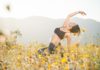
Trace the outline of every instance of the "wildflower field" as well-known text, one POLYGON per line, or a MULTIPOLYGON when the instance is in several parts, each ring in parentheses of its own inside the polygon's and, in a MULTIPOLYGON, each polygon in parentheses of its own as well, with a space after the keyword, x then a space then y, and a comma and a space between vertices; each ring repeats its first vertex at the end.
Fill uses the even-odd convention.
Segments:
POLYGON ((55 54, 48 54, 47 50, 44 51, 46 55, 42 55, 37 52, 40 48, 46 47, 48 46, 40 43, 33 43, 27 46, 21 44, 17 44, 8 46, 4 44, 0 44, 0 70, 100 70, 100 46, 92 45, 94 44, 89 44, 82 46, 81 45, 79 46, 76 44, 72 45, 70 48, 70 53, 67 52, 65 47, 63 46, 59 46, 57 47, 55 52, 53 53, 55 54))

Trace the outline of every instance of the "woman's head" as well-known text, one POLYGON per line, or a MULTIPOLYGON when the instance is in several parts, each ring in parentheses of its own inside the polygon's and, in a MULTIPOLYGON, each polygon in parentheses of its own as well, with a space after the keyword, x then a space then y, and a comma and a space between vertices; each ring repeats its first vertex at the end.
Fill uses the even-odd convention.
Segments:
POLYGON ((74 25, 70 30, 71 33, 78 34, 79 36, 80 32, 80 28, 79 25, 74 25))

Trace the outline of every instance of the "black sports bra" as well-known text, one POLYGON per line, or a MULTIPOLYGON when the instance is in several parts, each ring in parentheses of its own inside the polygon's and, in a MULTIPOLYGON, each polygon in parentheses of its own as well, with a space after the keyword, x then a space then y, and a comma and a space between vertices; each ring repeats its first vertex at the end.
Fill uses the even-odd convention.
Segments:
POLYGON ((56 28, 54 31, 55 35, 56 33, 60 39, 63 39, 65 35, 66 32, 60 30, 60 28, 56 28))

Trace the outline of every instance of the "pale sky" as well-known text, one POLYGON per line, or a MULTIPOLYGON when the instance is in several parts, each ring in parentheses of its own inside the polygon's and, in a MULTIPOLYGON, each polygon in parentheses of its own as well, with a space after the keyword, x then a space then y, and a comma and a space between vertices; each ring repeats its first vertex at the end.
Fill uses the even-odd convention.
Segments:
POLYGON ((69 13, 80 10, 84 11, 88 14, 86 15, 88 16, 82 17, 79 15, 77 16, 83 18, 89 18, 94 19, 98 21, 100 21, 100 0, 0 0, 0 17, 7 17, 20 18, 24 18, 32 16, 42 16, 52 18, 58 19, 59 18, 65 18, 68 14, 69 13), (11 12, 8 12, 5 8, 5 6, 8 4, 10 4, 11 8, 11 12))

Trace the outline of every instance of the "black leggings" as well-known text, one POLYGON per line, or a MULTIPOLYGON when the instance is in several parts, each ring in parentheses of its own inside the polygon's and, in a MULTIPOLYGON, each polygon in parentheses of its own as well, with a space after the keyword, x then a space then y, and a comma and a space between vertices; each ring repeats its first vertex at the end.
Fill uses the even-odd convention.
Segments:
POLYGON ((54 53, 56 46, 52 43, 50 43, 48 47, 48 50, 50 54, 54 53))
POLYGON ((47 49, 50 54, 53 54, 55 50, 55 45, 52 43, 50 43, 48 47, 43 48, 37 51, 41 54, 43 54, 45 49, 47 49))

